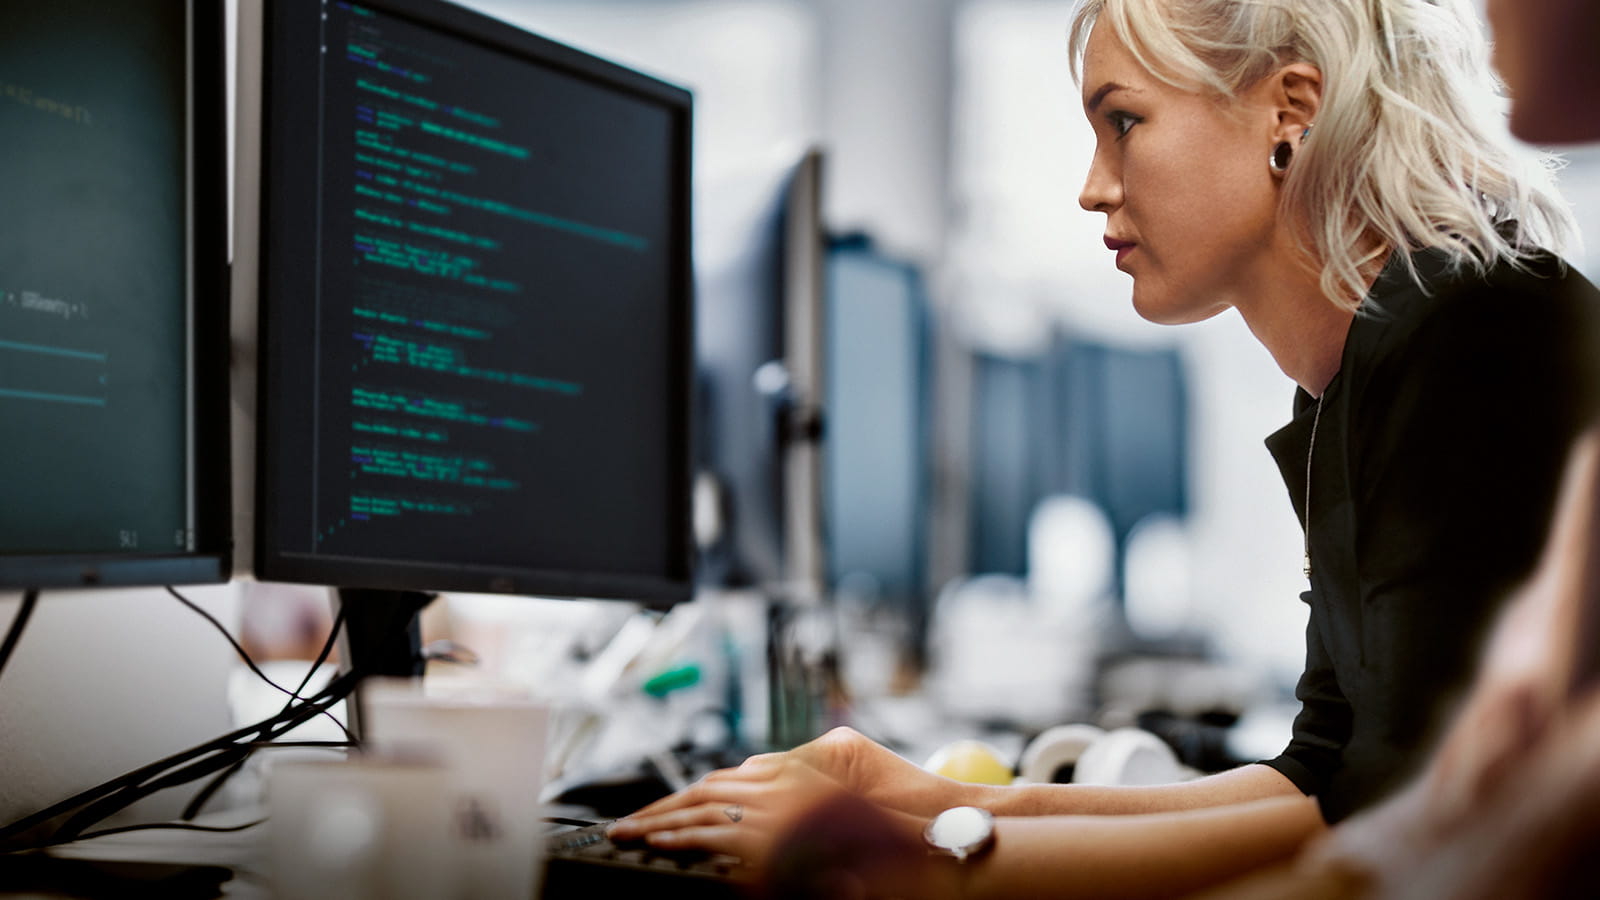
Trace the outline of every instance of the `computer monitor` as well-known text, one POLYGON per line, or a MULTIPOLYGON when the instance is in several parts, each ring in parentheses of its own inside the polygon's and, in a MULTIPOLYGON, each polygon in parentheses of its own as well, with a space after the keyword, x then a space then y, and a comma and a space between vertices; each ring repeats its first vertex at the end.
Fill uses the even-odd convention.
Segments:
POLYGON ((1085 338, 1059 339, 1051 354, 1053 396, 1050 414, 1041 420, 1051 423, 1051 492, 1073 494, 1093 500, 1105 513, 1115 539, 1117 595, 1122 595, 1123 561, 1129 537, 1140 521, 1152 514, 1186 515, 1188 510, 1188 400, 1186 371, 1179 351, 1169 347, 1145 348, 1116 346, 1085 338))
POLYGON ((460 591, 626 599, 661 606, 689 597, 692 587, 691 480, 692 313, 689 214, 691 101, 688 92, 439 0, 310 3, 273 0, 264 5, 261 110, 258 464, 254 569, 259 578, 380 591, 460 591))
POLYGON ((697 349, 699 380, 697 463, 716 515, 703 537, 702 574, 704 582, 721 587, 756 588, 774 597, 820 594, 823 576, 820 450, 824 381, 823 236, 820 211, 821 153, 814 149, 772 165, 709 179, 697 193, 697 349))
POLYGON ((932 428, 931 326, 925 286, 918 268, 877 251, 864 236, 835 240, 827 257, 827 345, 829 427, 826 434, 825 499, 829 581, 836 591, 846 580, 874 593, 874 599, 911 621, 919 645, 927 594, 927 551, 930 516, 932 428))
POLYGON ((0 589, 217 582, 229 578, 227 411, 227 279, 223 14, 220 3, 161 0, 66 0, 44 3, 0 2, 0 298, 0 589))
POLYGON ((979 574, 1006 574, 1020 576, 1027 574, 1027 526, 1037 504, 1051 492, 1052 425, 1054 414, 1047 360, 1038 356, 1013 356, 977 350, 972 359, 972 415, 970 471, 970 542, 969 571, 979 574))

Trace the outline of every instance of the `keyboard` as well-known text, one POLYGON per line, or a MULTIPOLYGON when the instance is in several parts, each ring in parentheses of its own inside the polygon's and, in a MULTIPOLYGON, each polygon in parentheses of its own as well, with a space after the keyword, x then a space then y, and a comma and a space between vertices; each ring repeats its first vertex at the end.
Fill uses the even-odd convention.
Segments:
POLYGON ((621 896, 612 891, 648 891, 652 900, 673 900, 693 898, 709 900, 730 900, 744 896, 732 880, 736 858, 696 851, 661 851, 642 845, 617 846, 605 835, 609 820, 549 835, 546 846, 547 864, 541 896, 545 900, 621 896))

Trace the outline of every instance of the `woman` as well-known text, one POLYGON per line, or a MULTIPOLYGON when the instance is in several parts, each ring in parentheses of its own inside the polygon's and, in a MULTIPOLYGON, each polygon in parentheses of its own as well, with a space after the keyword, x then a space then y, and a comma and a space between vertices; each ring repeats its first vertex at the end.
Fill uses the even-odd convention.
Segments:
POLYGON ((734 852, 761 869, 814 794, 837 790, 881 808, 884 833, 911 841, 930 817, 957 804, 983 807, 999 817, 991 850, 955 870, 961 896, 1110 896, 1182 893, 1290 855, 1331 823, 1373 804, 1418 768, 1503 597, 1535 564, 1568 446, 1594 408, 1597 306, 1594 289, 1550 254, 1571 226, 1536 168, 1524 168, 1477 111, 1494 90, 1482 41, 1463 2, 1440 0, 1087 0, 1075 16, 1071 39, 1097 147, 1080 203, 1107 216, 1106 244, 1134 280, 1133 306, 1147 320, 1181 325, 1234 308, 1297 386, 1294 421, 1267 440, 1306 528, 1310 618, 1294 740, 1279 758, 1179 785, 1136 788, 967 786, 932 777, 851 732, 836 732, 790 753, 757 758, 639 812, 616 827, 615 837, 734 852))
MULTIPOLYGON (((1592 897, 1592 863, 1600 843, 1600 696, 1600 452, 1600 426, 1575 444, 1553 527, 1537 569, 1497 624, 1470 693, 1424 772, 1404 792, 1341 826, 1290 865, 1219 889, 1215 896, 1241 900, 1287 897, 1452 898, 1592 897)), ((1512 97, 1510 126, 1518 138, 1549 143, 1600 140, 1600 66, 1591 50, 1600 42, 1600 3, 1587 0, 1488 0, 1487 13, 1495 34, 1495 62, 1512 97)))

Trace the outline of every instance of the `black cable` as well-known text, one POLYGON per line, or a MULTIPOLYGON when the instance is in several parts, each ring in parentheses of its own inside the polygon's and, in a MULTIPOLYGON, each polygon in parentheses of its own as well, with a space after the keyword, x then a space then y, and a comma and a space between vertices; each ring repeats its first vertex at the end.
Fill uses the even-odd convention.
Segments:
MULTIPOLYGON (((54 840, 69 839, 90 826, 154 793, 194 781, 233 765, 250 754, 252 748, 229 743, 215 749, 215 755, 192 763, 148 782, 141 778, 127 782, 117 789, 107 792, 72 815, 56 832, 54 840)), ((289 717, 277 716, 265 721, 272 724, 259 729, 263 739, 268 740, 293 729, 318 715, 350 693, 359 679, 348 673, 334 682, 340 690, 315 703, 304 704, 289 717)), ((78 803, 57 812, 75 809, 82 804, 78 803)), ((158 774, 169 766, 149 774, 158 774)), ((204 756, 208 750, 195 755, 204 756)))
MULTIPOLYGON (((298 691, 304 689, 310 678, 333 645, 337 634, 337 623, 324 648, 324 654, 308 673, 297 690, 291 691, 276 683, 262 671, 239 642, 230 634, 225 626, 212 615, 182 595, 173 587, 169 585, 164 589, 180 602, 207 621, 226 639, 250 670, 268 685, 290 697, 289 704, 285 706, 285 710, 296 701, 305 701, 298 691)), ((343 723, 330 714, 329 718, 339 726, 349 739, 356 740, 343 723)), ((343 611, 339 613, 342 620, 343 611)))
POLYGON ((245 751, 236 762, 223 770, 194 795, 180 814, 179 819, 187 821, 198 815, 205 805, 221 788, 228 781, 246 765, 254 751, 262 746, 264 742, 256 742, 245 746, 245 751))
POLYGON ((580 828, 593 826, 605 820, 592 820, 558 816, 543 816, 540 821, 549 824, 566 825, 580 828))
POLYGON ((294 700, 304 699, 296 693, 276 683, 261 670, 238 641, 230 634, 225 626, 208 612, 182 595, 169 585, 164 589, 173 597, 210 623, 228 642, 251 671, 263 681, 280 692, 289 696, 294 700))
MULTIPOLYGON (((238 740, 258 734, 267 736, 274 725, 285 717, 273 716, 144 766, 91 788, 0 828, 0 841, 5 841, 97 799, 143 782, 176 766, 232 746, 238 740)), ((331 705, 351 693, 365 673, 349 672, 336 678, 306 705, 312 706, 325 700, 331 705)), ((295 724, 321 712, 322 707, 317 707, 303 718, 296 717, 295 724)))
MULTIPOLYGON (((63 832, 86 827, 154 793, 194 781, 221 770, 226 774, 236 771, 262 743, 271 744, 271 740, 234 746, 220 751, 216 756, 198 761, 146 784, 130 786, 82 810, 61 827, 63 832)), ((294 729, 321 712, 318 710, 306 710, 280 722, 276 731, 267 732, 265 736, 270 739, 294 729)), ((335 697, 326 701, 329 706, 343 697, 335 697)))
POLYGON ((259 750, 266 749, 327 749, 334 750, 353 749, 360 745, 346 741, 269 741, 267 742, 253 742, 239 745, 259 750))
POLYGON ((0 672, 3 670, 20 638, 23 631, 36 605, 39 593, 37 589, 29 589, 24 593, 17 612, 0 647, 0 672))
MULTIPOLYGON (((314 675, 327 660, 336 644, 338 636, 345 623, 346 610, 342 603, 330 628, 329 635, 316 658, 312 663, 303 679, 294 692, 293 696, 298 697, 304 691, 314 675)), ((335 717, 334 721, 338 724, 348 740, 353 744, 359 745, 359 741, 343 722, 339 722, 335 717)), ((294 700, 290 700, 279 713, 287 713, 294 700)))
POLYGON ((318 655, 297 689, 297 693, 304 690, 315 672, 329 657, 336 643, 337 638, 344 625, 347 612, 345 606, 341 605, 330 628, 330 633, 318 655))
MULTIPOLYGON (((236 762, 219 773, 198 792, 185 807, 179 818, 186 821, 198 815, 205 805, 223 786, 247 764, 251 753, 262 746, 267 746, 266 742, 258 742, 250 746, 249 751, 236 762)), ((329 635, 316 658, 282 710, 278 715, 285 715, 289 713, 295 701, 306 688, 311 679, 331 653, 344 622, 345 612, 342 604, 330 629, 329 635)), ((329 718, 337 723, 352 746, 357 745, 356 738, 344 724, 330 714, 329 718)))
POLYGON ((358 680, 345 676, 338 681, 346 683, 324 698, 320 693, 315 703, 303 704, 286 715, 282 713, 259 724, 262 741, 243 744, 232 742, 216 748, 213 756, 192 763, 149 782, 128 784, 77 813, 61 828, 65 830, 86 827, 153 793, 193 781, 233 765, 249 756, 262 743, 272 743, 273 739, 298 727, 316 716, 325 714, 328 708, 344 699, 353 689, 358 680))
POLYGON ((359 745, 352 741, 257 741, 237 745, 244 753, 235 763, 222 771, 191 800, 179 818, 186 821, 199 814, 205 803, 234 775, 246 765, 252 753, 265 749, 281 749, 285 748, 341 750, 353 748, 359 745))
POLYGON ((183 822, 141 824, 109 828, 82 834, 70 840, 46 843, 40 847, 56 846, 115 834, 149 830, 180 830, 219 833, 239 832, 264 824, 268 819, 262 818, 244 824, 233 826, 206 826, 183 822))
MULTIPOLYGON (((232 765, 255 749, 257 742, 241 745, 237 741, 256 734, 266 743, 316 716, 327 714, 328 708, 350 695, 365 673, 349 672, 335 678, 322 690, 296 707, 292 699, 283 712, 150 764, 79 793, 67 799, 0 828, 0 841, 10 840, 61 815, 78 810, 55 834, 55 840, 67 839, 117 811, 158 790, 200 778, 232 765), (186 767, 149 783, 144 782, 186 762, 186 767)), ((173 595, 227 634, 215 619, 169 588, 173 595)), ((228 635, 231 644, 262 678, 270 683, 243 651, 228 635)), ((327 657, 337 633, 332 633, 317 666, 327 657)))

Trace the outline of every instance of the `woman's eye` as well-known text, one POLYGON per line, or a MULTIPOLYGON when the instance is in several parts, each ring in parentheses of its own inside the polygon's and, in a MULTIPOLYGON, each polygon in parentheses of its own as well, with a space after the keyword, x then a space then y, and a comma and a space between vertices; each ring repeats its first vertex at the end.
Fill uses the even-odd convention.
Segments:
POLYGON ((1139 117, 1122 111, 1112 111, 1107 118, 1118 138, 1125 136, 1134 125, 1143 120, 1139 117))

